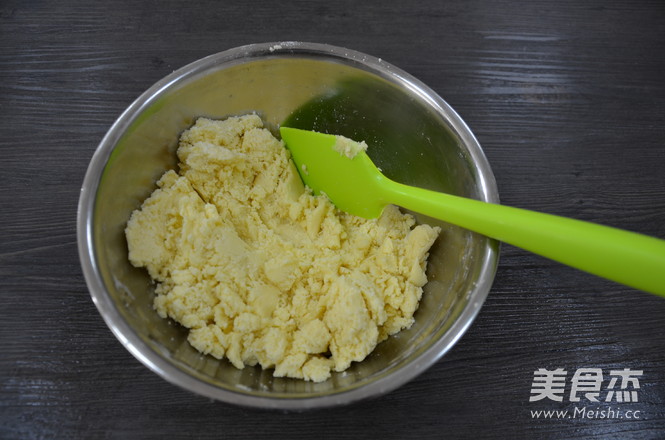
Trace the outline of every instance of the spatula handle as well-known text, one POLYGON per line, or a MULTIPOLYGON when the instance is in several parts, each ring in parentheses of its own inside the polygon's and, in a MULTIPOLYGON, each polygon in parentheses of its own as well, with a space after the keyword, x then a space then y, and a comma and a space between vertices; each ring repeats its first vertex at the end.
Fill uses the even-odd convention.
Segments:
POLYGON ((598 224, 501 205, 488 203, 404 185, 391 181, 386 187, 387 202, 451 223, 585 271, 629 286, 665 297, 665 240, 655 238, 598 224))

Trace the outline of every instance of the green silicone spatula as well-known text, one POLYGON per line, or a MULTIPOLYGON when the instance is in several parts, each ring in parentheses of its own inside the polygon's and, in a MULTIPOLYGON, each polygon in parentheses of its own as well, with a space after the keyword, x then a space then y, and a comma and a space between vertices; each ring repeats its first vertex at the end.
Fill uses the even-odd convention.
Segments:
POLYGON ((285 127, 280 127, 281 136, 290 152, 303 181, 315 194, 324 193, 339 209, 364 218, 377 218, 387 204, 392 204, 448 222, 588 272, 620 283, 665 297, 665 240, 596 224, 497 204, 493 204, 409 186, 392 181, 383 175, 364 151, 355 151, 359 144, 349 145, 349 140, 338 136, 285 127))

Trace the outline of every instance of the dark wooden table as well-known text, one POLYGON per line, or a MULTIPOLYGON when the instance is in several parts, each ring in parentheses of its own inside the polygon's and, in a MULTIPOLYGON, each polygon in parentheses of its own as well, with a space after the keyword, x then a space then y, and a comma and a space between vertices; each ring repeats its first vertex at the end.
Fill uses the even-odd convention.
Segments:
POLYGON ((258 411, 210 401, 168 384, 133 358, 110 333, 90 299, 77 258, 75 219, 80 186, 88 163, 99 141, 121 111, 154 82, 179 67, 204 56, 243 44, 284 40, 314 41, 348 47, 382 58, 415 75, 439 93, 459 112, 479 138, 496 175, 503 203, 593 221, 665 238, 665 3, 661 1, 556 1, 286 2, 278 8, 271 1, 34 1, 2 0, 0 8, 0 439, 196 438, 273 439, 540 438, 665 439, 665 300, 588 275, 505 245, 494 286, 478 318, 458 344, 432 368, 408 384, 384 396, 346 407, 300 413, 258 411), (551 371, 565 369, 564 392, 530 403, 538 369, 551 371), (611 391, 629 391, 630 402, 617 402, 611 391), (599 390, 597 403, 577 388, 599 390), (632 374, 623 385, 618 370, 632 374), (592 378, 604 374, 598 388, 592 378))

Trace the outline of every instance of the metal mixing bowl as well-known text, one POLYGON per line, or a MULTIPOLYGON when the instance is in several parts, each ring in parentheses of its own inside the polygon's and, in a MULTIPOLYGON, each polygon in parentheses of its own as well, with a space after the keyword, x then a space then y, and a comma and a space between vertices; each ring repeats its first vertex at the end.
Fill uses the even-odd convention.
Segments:
POLYGON ((81 192, 78 216, 78 245, 84 275, 95 305, 116 337, 140 361, 167 380, 186 389, 211 398, 248 406, 293 409, 338 405, 387 392, 408 381, 433 364, 454 345, 475 318, 491 287, 497 264, 498 242, 439 221, 418 217, 419 221, 441 226, 443 232, 431 250, 428 268, 429 279, 413 326, 386 340, 365 360, 321 383, 272 377, 272 371, 249 366, 239 371, 228 362, 201 355, 188 344, 184 327, 159 317, 152 307, 154 288, 146 272, 129 265, 124 229, 130 215, 154 189, 156 181, 166 169, 177 167, 175 151, 179 134, 201 116, 220 118, 256 111, 273 131, 288 118, 292 125, 329 132, 368 141, 370 154, 387 176, 402 182, 491 202, 499 202, 495 180, 481 148, 465 123, 435 92, 410 75, 380 59, 346 49, 320 44, 288 42, 245 46, 212 55, 177 70, 146 90, 116 121, 100 143, 90 163, 81 192))

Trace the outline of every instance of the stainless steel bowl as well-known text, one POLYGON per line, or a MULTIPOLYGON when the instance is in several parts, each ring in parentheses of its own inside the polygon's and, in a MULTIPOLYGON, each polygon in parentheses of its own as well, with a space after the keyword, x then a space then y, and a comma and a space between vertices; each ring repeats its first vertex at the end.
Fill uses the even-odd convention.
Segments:
POLYGON ((493 281, 498 259, 498 242, 432 219, 417 218, 442 227, 443 233, 432 249, 428 269, 429 281, 412 327, 381 343, 367 359, 321 383, 272 377, 272 372, 251 366, 239 371, 228 362, 201 355, 186 342, 186 329, 157 315, 152 306, 154 288, 146 273, 129 265, 124 229, 131 212, 154 190, 156 180, 165 170, 176 167, 175 150, 179 133, 190 126, 198 115, 217 118, 257 111, 273 130, 289 117, 292 124, 367 140, 370 145, 369 153, 389 177, 403 182, 491 202, 499 202, 495 180, 484 154, 468 127, 444 100, 414 77, 382 60, 347 49, 319 44, 286 42, 239 47, 198 60, 170 74, 143 93, 114 123, 94 153, 83 183, 78 212, 78 244, 82 267, 93 301, 112 332, 137 359, 170 382, 204 396, 246 406, 293 409, 339 405, 384 393, 400 386, 428 368, 456 343, 480 310, 493 281))

